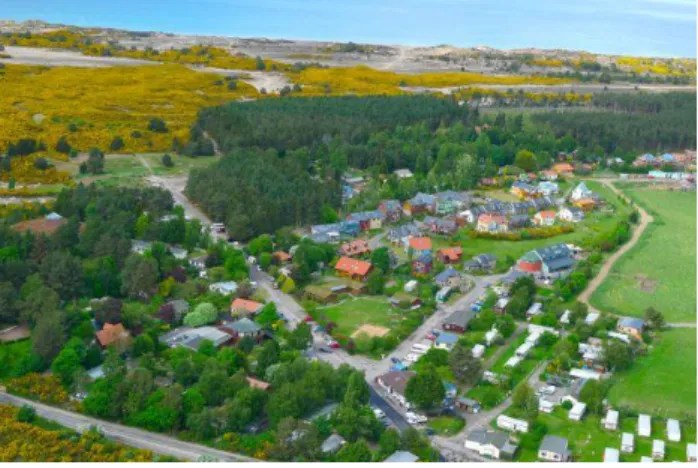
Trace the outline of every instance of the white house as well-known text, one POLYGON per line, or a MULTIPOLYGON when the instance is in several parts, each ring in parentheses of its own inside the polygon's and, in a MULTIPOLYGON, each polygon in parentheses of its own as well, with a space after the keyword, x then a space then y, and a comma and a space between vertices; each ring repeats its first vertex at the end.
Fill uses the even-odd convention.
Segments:
POLYGON ((540 412, 544 413, 548 413, 548 414, 553 412, 555 405, 551 402, 540 397, 538 407, 540 412))
POLYGON ((515 432, 527 433, 529 429, 529 424, 527 421, 513 418, 505 415, 499 415, 497 419, 497 426, 503 429, 515 432))
POLYGON ((665 442, 662 440, 654 439, 652 446, 652 458, 659 461, 663 461, 665 454, 665 442))
POLYGON ((485 335, 484 339, 487 346, 491 346, 499 334, 498 330, 495 328, 490 329, 485 335))
POLYGON ((587 325, 591 325, 595 323, 599 318, 600 317, 600 313, 594 312, 590 312, 585 318, 585 324, 587 325))
POLYGON ((698 458, 697 457, 697 448, 696 444, 692 443, 688 443, 686 447, 686 461, 689 462, 696 462, 698 458))
POLYGON ((592 196, 592 191, 588 189, 588 188, 584 182, 582 182, 571 192, 570 198, 573 202, 584 198, 588 198, 592 196))
POLYGON ((602 421, 604 428, 608 430, 617 430, 619 417, 619 412, 615 410, 608 410, 606 417, 602 421))
POLYGON ((480 359, 484 354, 486 349, 484 345, 480 344, 476 344, 472 349, 472 353, 473 357, 480 359))
POLYGON ((526 312, 526 318, 529 319, 542 313, 542 303, 538 302, 535 303, 534 302, 526 312))
POLYGON ((637 427, 638 431, 638 435, 642 437, 651 437, 651 416, 644 414, 640 414, 638 420, 638 425, 637 427))
POLYGON ((604 451, 603 462, 608 463, 619 463, 620 459, 620 454, 619 450, 613 448, 609 448, 607 447, 604 451))
POLYGON ((667 437, 669 441, 676 442, 681 442, 681 433, 680 428, 679 421, 675 419, 667 419, 667 437))
POLYGON ((584 211, 577 207, 565 207, 560 210, 557 214, 558 218, 563 221, 568 222, 576 223, 582 221, 584 218, 584 211))
POLYGON ((581 421, 585 413, 586 409, 586 404, 582 402, 576 402, 570 410, 568 414, 568 419, 575 421, 581 421))
POLYGON ((561 324, 562 324, 566 325, 570 323, 570 319, 571 311, 569 310, 565 310, 559 320, 561 324))
POLYGON ((538 184, 538 190, 542 195, 547 196, 551 196, 559 192, 559 185, 556 183, 548 181, 545 181, 538 184))
POLYGON ((570 370, 569 375, 572 377, 580 379, 586 379, 601 380, 602 374, 598 372, 588 369, 583 369, 575 368, 570 370))
POLYGON ((634 435, 631 433, 623 433, 621 440, 621 451, 624 453, 633 453, 634 449, 634 435))
POLYGON ((640 463, 653 463, 654 461, 651 457, 643 456, 641 456, 640 463))
POLYGON ((505 364, 505 367, 511 368, 515 368, 516 367, 521 363, 522 360, 523 359, 517 356, 511 356, 513 357, 509 358, 505 364))
POLYGON ((417 288, 418 284, 419 283, 415 280, 411 280, 404 284, 404 291, 408 292, 412 292, 417 288))
POLYGON ((465 441, 465 448, 476 452, 481 456, 494 459, 512 459, 518 446, 512 444, 509 440, 509 435, 502 432, 492 431, 488 431, 484 429, 475 429, 467 437, 465 441))
POLYGON ((216 292, 223 295, 230 295, 235 293, 238 288, 237 284, 233 281, 228 281, 224 282, 212 283, 209 287, 209 291, 216 292))
POLYGON ((630 344, 631 341, 629 336, 625 334, 611 331, 609 331, 608 334, 609 337, 617 339, 624 342, 628 344, 630 344))
POLYGON ((515 350, 515 356, 522 358, 526 357, 529 352, 533 349, 534 345, 531 343, 526 342, 521 345, 515 350))

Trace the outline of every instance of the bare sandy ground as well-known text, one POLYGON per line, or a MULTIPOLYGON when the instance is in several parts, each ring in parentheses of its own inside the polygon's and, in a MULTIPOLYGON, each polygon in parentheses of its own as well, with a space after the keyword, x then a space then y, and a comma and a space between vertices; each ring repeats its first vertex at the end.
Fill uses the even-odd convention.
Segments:
POLYGON ((193 70, 206 73, 214 73, 229 76, 239 77, 240 81, 245 82, 253 86, 258 90, 264 89, 269 92, 277 92, 284 87, 291 84, 287 77, 283 74, 278 72, 267 72, 240 70, 235 70, 206 67, 191 67, 193 70))
POLYGON ((12 57, 8 59, 0 59, 1 63, 49 66, 66 66, 94 68, 99 67, 126 66, 148 65, 159 64, 158 62, 146 61, 134 59, 117 57, 101 57, 85 56, 78 52, 58 49, 47 49, 20 47, 7 46, 4 51, 12 57))
POLYGON ((386 335, 389 331, 389 329, 384 327, 368 324, 364 324, 351 335, 352 338, 355 338, 362 334, 365 334, 370 337, 380 337, 386 335))

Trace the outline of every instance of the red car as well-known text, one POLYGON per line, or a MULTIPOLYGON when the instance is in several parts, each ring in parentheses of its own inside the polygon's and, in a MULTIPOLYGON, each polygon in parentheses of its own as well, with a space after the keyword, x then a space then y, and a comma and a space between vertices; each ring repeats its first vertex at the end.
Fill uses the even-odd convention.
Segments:
POLYGON ((312 322, 313 320, 314 319, 310 316, 306 316, 304 320, 306 322, 312 322))
POLYGON ((430 333, 426 335, 426 339, 433 341, 437 338, 436 337, 434 334, 430 333))
POLYGON ((336 341, 333 341, 329 343, 329 347, 331 348, 336 349, 340 348, 340 344, 336 341))

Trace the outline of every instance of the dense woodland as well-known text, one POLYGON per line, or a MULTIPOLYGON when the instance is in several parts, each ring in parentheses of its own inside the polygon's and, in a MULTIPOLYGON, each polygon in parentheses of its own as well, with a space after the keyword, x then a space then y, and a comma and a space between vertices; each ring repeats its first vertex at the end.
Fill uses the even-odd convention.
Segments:
POLYGON ((594 96, 588 110, 523 113, 479 113, 445 99, 425 96, 314 98, 290 98, 233 104, 205 110, 192 131, 194 145, 205 145, 208 139, 204 132, 216 139, 228 156, 207 169, 192 172, 187 191, 214 218, 226 223, 233 237, 244 240, 264 232, 272 232, 284 225, 300 225, 320 221, 323 203, 339 208, 339 179, 349 169, 362 169, 375 177, 388 175, 386 184, 378 184, 368 193, 375 205, 379 197, 406 199, 421 191, 474 189, 481 177, 495 176, 504 167, 528 171, 549 168, 562 154, 571 161, 595 163, 610 155, 621 157, 628 165, 640 152, 680 150, 695 147, 695 95, 680 93, 626 95, 609 93, 594 96), (417 176, 413 179, 400 181, 389 175, 399 168, 408 168, 417 176))

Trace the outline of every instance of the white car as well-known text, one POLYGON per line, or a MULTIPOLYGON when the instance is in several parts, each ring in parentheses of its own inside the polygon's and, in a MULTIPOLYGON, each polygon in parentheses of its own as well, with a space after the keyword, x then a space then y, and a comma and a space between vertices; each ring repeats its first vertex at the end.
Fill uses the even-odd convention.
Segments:
POLYGON ((421 356, 415 353, 408 353, 404 359, 404 360, 410 362, 417 362, 417 361, 419 358, 421 356))
POLYGON ((386 415, 385 414, 381 409, 377 408, 373 408, 374 415, 375 415, 377 419, 381 419, 385 418, 386 415))
POLYGON ((406 416, 407 422, 414 425, 417 424, 426 423, 428 420, 426 416, 422 415, 409 411, 408 411, 405 416, 406 416))

